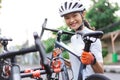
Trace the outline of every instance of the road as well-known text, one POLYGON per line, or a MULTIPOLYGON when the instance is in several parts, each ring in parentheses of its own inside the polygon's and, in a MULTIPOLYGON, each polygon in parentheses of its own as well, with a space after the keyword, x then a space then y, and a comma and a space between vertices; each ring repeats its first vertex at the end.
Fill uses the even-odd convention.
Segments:
POLYGON ((120 80, 120 73, 105 73, 105 76, 109 77, 111 80, 120 80))

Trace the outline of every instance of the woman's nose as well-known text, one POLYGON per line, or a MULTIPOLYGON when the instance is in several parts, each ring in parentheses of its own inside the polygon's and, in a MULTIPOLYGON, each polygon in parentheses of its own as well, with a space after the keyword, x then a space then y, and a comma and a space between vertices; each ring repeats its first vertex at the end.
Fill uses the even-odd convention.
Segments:
POLYGON ((75 20, 72 18, 70 18, 70 22, 73 22, 75 20))

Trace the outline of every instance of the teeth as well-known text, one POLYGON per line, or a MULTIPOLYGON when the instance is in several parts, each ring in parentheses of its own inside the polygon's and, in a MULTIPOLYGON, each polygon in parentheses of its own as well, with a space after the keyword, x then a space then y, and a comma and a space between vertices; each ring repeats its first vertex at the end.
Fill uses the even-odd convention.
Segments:
POLYGON ((77 24, 71 24, 72 28, 73 27, 77 24))

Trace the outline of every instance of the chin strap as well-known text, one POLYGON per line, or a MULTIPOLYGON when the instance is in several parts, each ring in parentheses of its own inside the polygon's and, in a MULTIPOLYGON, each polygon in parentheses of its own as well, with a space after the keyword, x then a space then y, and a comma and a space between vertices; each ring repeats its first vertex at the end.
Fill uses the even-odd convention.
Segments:
POLYGON ((84 16, 83 18, 82 13, 80 13, 80 14, 82 18, 82 23, 76 31, 82 30, 82 29, 84 25, 84 16))
POLYGON ((83 23, 82 23, 76 31, 82 30, 83 26, 83 23))

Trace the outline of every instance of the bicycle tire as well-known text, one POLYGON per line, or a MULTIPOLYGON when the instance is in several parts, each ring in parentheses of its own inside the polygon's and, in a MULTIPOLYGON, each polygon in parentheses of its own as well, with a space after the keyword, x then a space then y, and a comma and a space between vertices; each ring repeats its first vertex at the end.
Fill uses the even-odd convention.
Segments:
POLYGON ((111 80, 109 78, 101 74, 93 74, 91 75, 84 80, 111 80))
POLYGON ((69 80, 69 76, 67 66, 65 64, 63 67, 63 71, 61 72, 62 80, 69 80))
POLYGON ((3 69, 4 61, 0 60, 0 80, 9 80, 7 78, 3 77, 3 69))

